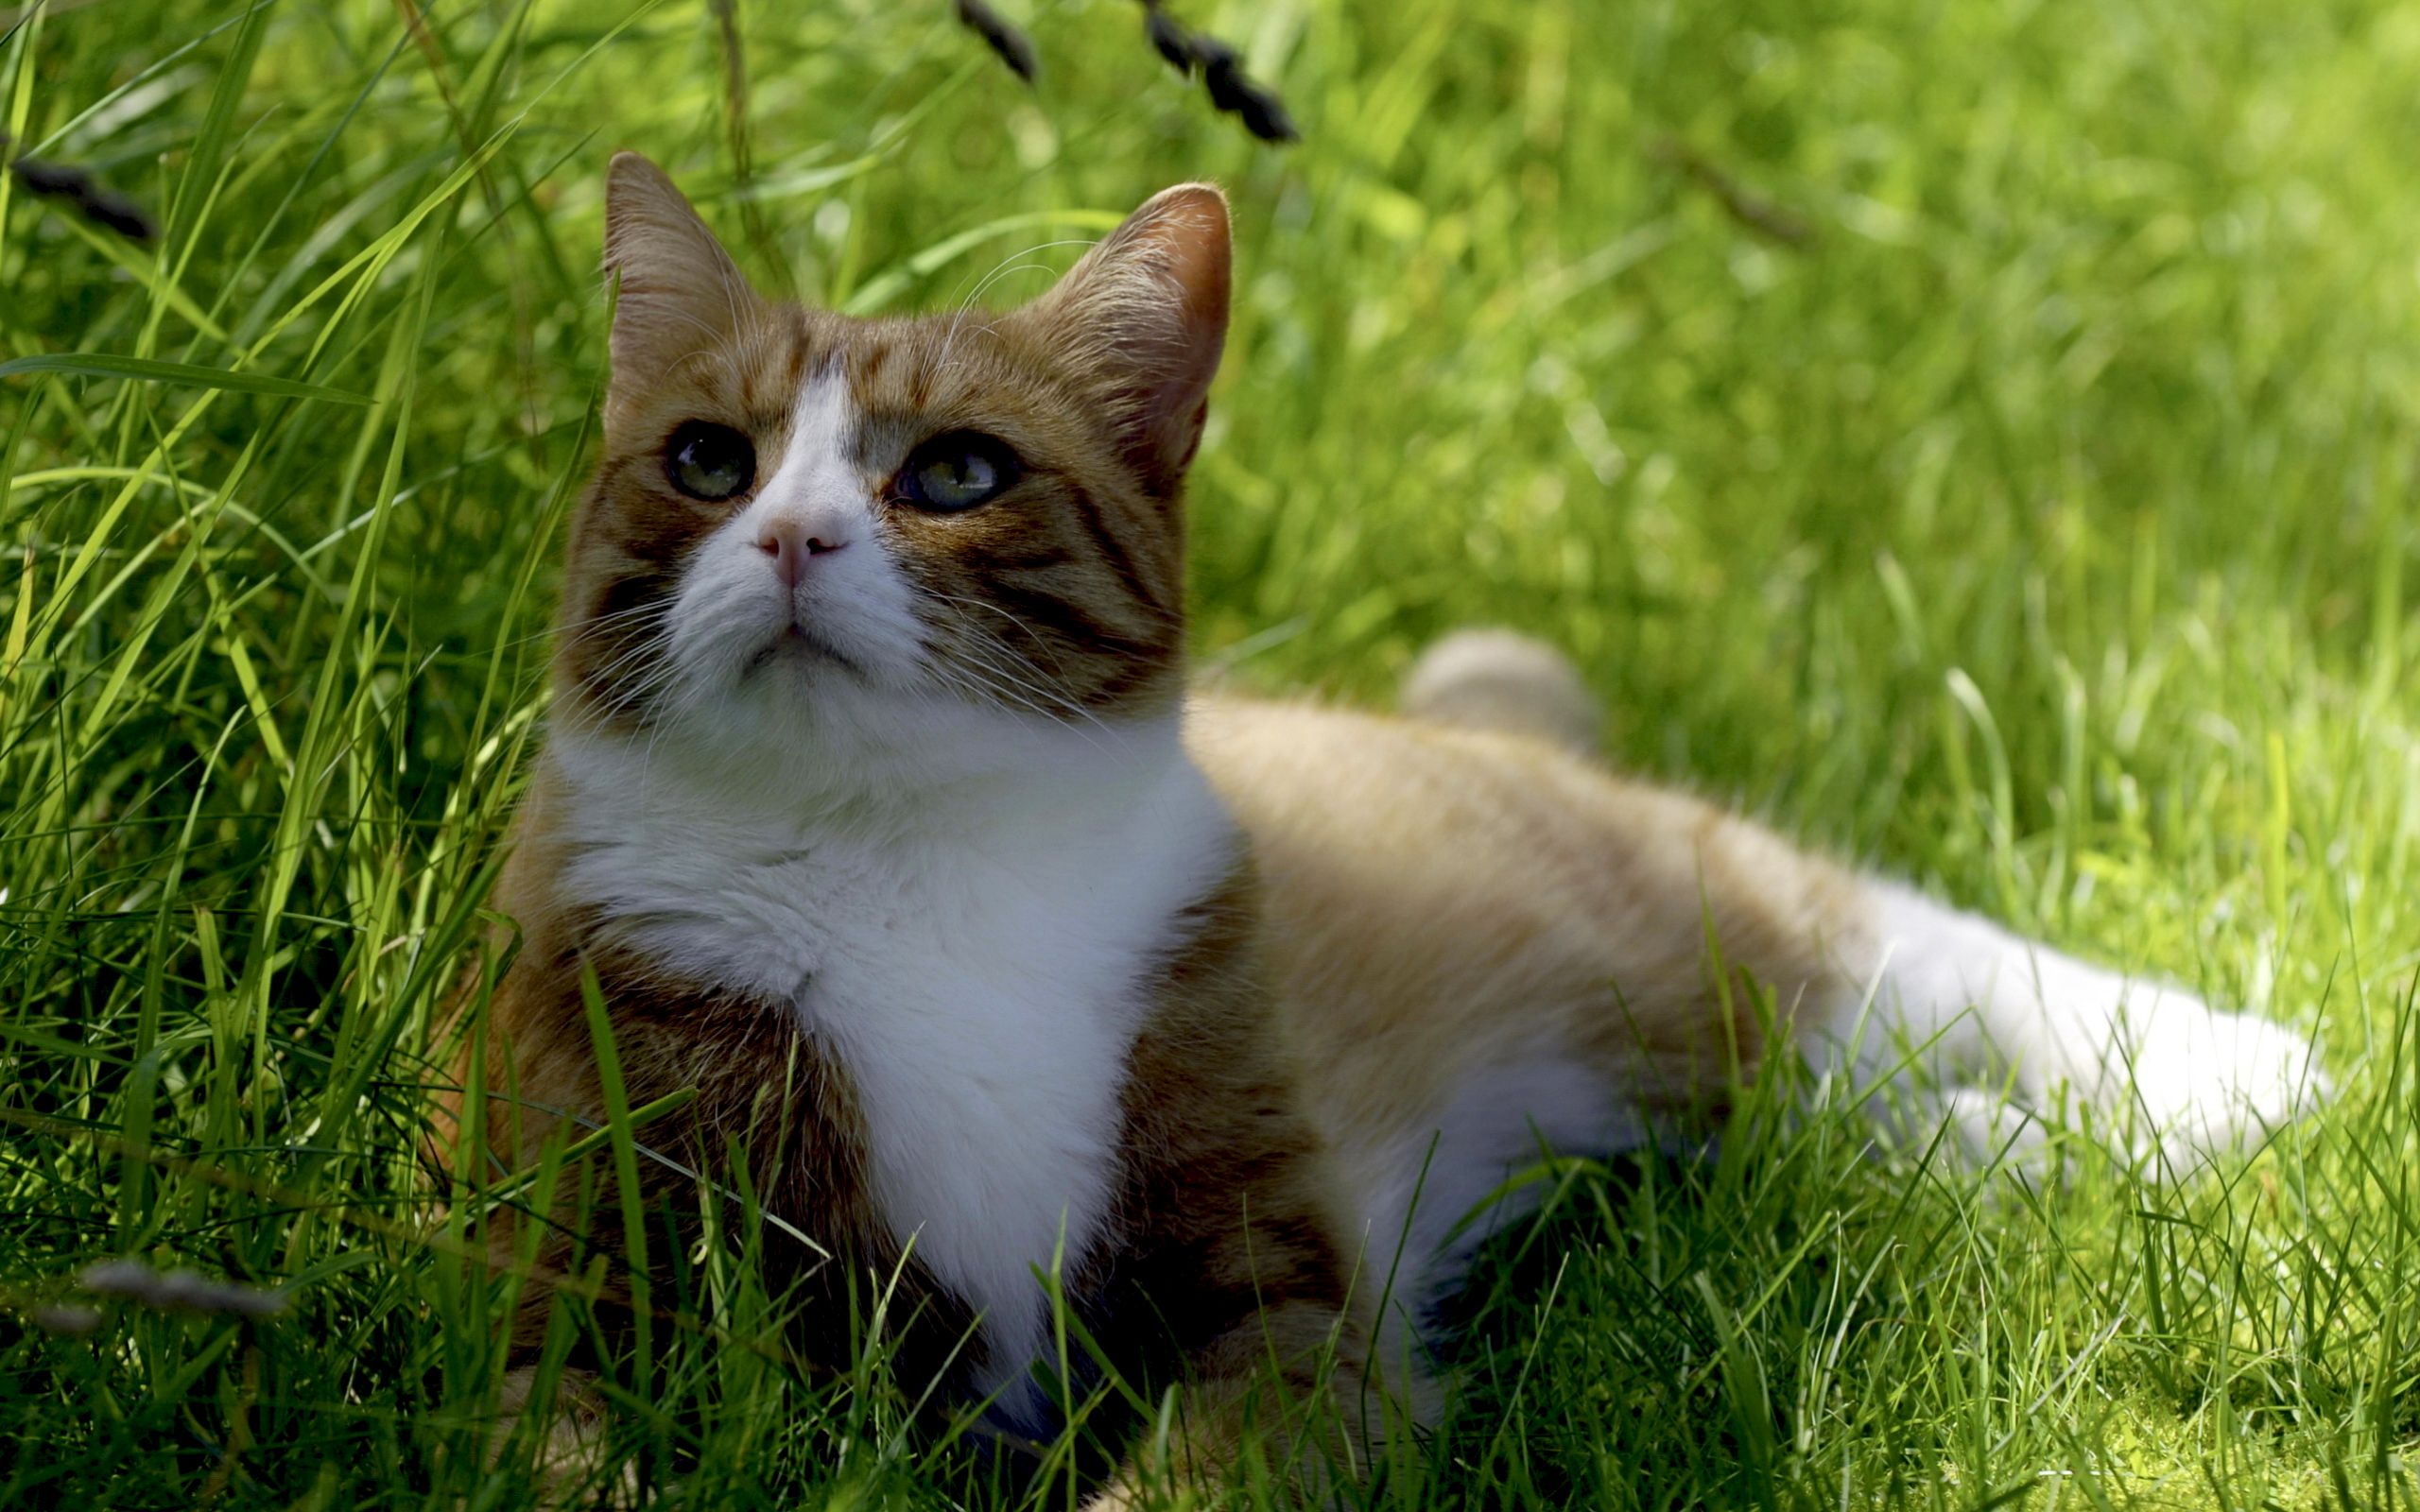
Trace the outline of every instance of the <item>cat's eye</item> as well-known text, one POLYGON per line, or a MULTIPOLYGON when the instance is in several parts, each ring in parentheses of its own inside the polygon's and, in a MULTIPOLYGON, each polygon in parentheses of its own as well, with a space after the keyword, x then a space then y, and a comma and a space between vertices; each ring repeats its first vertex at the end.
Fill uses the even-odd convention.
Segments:
POLYGON ((693 498, 712 502, 727 500, 744 491, 754 482, 756 455, 749 438, 735 429, 707 421, 685 421, 673 434, 665 450, 665 474, 675 489, 693 498))
POLYGON ((897 481, 899 491, 908 502, 930 512, 956 512, 983 504, 1014 484, 1020 472, 1015 453, 1000 438, 976 431, 956 431, 926 440, 911 454, 897 481))

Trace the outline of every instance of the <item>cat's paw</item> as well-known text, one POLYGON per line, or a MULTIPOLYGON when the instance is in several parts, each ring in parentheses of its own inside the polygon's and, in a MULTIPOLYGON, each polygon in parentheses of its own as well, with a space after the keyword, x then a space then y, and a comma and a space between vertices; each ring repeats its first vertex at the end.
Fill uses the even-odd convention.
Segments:
MULTIPOLYGON (((525 1419, 537 1418, 544 1426, 528 1464, 536 1483, 536 1505, 549 1510, 590 1504, 609 1462, 602 1397, 583 1372, 567 1371, 559 1379, 552 1402, 532 1400, 537 1372, 527 1366, 510 1371, 505 1379, 500 1416, 490 1430, 487 1462, 492 1469, 501 1468, 516 1451, 515 1439, 527 1428, 525 1419)), ((641 1487, 635 1464, 626 1463, 610 1478, 625 1503, 636 1503, 641 1487)))
MULTIPOLYGON (((1854 1021, 1836 1011, 1824 1037, 1850 1046, 1870 1066, 1887 1062, 1875 1046, 1924 1046, 1923 1061, 1947 1085, 1978 1071, 2007 1074, 2015 1101, 2053 1123, 2077 1113, 2091 1130, 2179 1173, 2272 1134, 2317 1106, 2329 1090, 2308 1042, 2295 1031, 2250 1015, 2219 1012, 2175 984, 2123 975, 2015 936, 1975 916, 1959 914, 1908 890, 1885 885, 1877 889, 1876 934, 1885 949, 1871 1004, 1883 1035, 1868 1035, 1862 1004, 1854 1021)), ((1979 1103, 1954 1097, 1943 1106, 1949 1131, 1970 1147, 1990 1148, 2015 1130, 1979 1114, 1979 1103)))
POLYGON ((2173 987, 2135 983, 2115 1011, 2116 1030, 2103 1067, 2099 1103, 2123 1125, 2130 1117, 2135 1147, 2157 1150, 2172 1163, 2188 1164, 2256 1143, 2313 1108, 2331 1090, 2309 1043, 2295 1030, 2250 1014, 2220 1012, 2173 987))

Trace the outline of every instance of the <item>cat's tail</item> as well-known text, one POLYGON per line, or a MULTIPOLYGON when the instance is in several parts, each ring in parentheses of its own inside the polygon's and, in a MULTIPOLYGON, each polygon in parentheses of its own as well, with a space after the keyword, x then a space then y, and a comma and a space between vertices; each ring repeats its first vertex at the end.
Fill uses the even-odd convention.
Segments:
POLYGON ((1516 733, 1547 741, 1583 755, 1597 755, 1602 713, 1574 664, 1563 653, 1540 641, 1501 627, 1455 631, 1432 644, 1420 656, 1404 681, 1399 700, 1404 713, 1415 718, 1454 726, 1516 733))

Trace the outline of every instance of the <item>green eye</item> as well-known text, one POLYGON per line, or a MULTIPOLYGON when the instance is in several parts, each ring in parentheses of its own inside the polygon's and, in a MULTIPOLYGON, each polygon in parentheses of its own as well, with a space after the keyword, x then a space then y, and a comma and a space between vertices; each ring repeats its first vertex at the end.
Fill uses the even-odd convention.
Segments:
POLYGON ((688 421, 680 426, 667 443, 665 455, 665 474, 675 489, 693 498, 710 502, 727 500, 746 490, 754 481, 755 455, 750 439, 733 428, 703 421, 688 421))
POLYGON ((955 512, 979 506, 1011 486, 1020 474, 1016 456, 1004 441, 980 432, 959 430, 928 440, 912 452, 897 484, 906 499, 919 507, 932 512, 955 512))

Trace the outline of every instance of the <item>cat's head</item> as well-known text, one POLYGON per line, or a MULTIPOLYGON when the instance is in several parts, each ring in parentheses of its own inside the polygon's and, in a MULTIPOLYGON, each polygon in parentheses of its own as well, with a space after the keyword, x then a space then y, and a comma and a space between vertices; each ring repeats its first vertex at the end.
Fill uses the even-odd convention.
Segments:
POLYGON ((661 742, 784 744, 835 755, 1165 720, 1182 693, 1184 563, 1180 497, 1223 342, 1229 294, 1227 209, 1216 188, 1186 184, 1153 198, 1037 301, 1006 314, 970 309, 917 318, 863 319, 772 301, 756 293, 671 181, 643 157, 615 157, 608 187, 606 266, 618 280, 600 467, 574 525, 556 670, 559 713, 586 728, 661 742))

